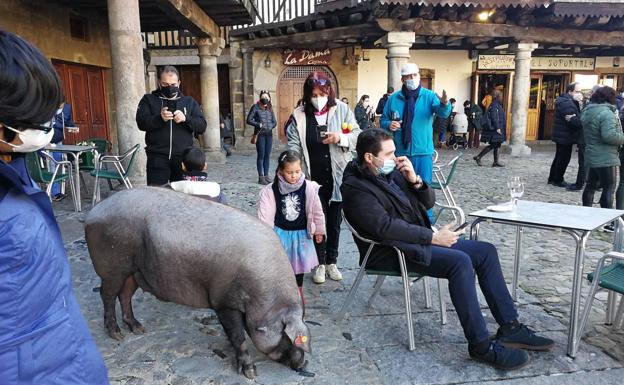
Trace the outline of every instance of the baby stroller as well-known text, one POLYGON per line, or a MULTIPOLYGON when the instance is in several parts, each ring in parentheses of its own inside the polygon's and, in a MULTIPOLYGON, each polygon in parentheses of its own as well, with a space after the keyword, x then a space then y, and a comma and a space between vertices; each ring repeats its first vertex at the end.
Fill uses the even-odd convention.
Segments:
POLYGON ((463 113, 459 112, 455 114, 455 115, 451 123, 452 132, 447 141, 447 148, 453 148, 453 150, 457 150, 460 146, 467 150, 468 146, 467 134, 468 128, 468 121, 467 116, 463 113))

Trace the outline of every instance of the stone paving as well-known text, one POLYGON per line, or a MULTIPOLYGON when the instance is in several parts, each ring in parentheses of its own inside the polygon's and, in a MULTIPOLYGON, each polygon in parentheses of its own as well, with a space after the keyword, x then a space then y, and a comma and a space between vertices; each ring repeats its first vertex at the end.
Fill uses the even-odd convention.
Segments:
MULTIPOLYGON (((258 369, 257 384, 451 384, 460 383, 483 384, 617 384, 624 375, 624 332, 604 325, 606 292, 599 295, 577 357, 574 361, 565 355, 574 251, 574 241, 565 235, 526 229, 525 233, 518 305, 522 320, 557 341, 557 347, 550 353, 531 353, 531 364, 520 370, 506 373, 472 361, 467 354, 467 345, 447 293, 446 298, 449 320, 443 327, 440 323, 437 286, 432 279, 433 307, 426 309, 421 283, 414 283, 412 293, 416 350, 408 352, 401 280, 389 278, 370 308, 366 304, 374 279, 365 277, 347 317, 340 323, 331 317, 338 311, 356 274, 358 256, 351 236, 343 225, 339 264, 344 276, 344 281, 315 285, 308 276, 304 284, 307 299, 306 316, 312 335, 312 351, 307 369, 315 377, 305 377, 254 352, 258 369)), ((135 313, 148 331, 143 335, 133 335, 121 325, 127 338, 120 343, 107 337, 102 324, 102 307, 98 292, 92 290, 99 285, 86 249, 82 224, 86 213, 72 213, 70 199, 54 205, 63 234, 74 275, 75 290, 94 337, 104 357, 112 385, 176 384, 181 385, 254 383, 236 373, 233 351, 212 311, 192 309, 174 304, 160 302, 150 295, 138 291, 134 298, 135 313)), ((472 159, 473 149, 464 153, 452 185, 455 197, 467 213, 508 199, 505 181, 512 176, 520 176, 528 180, 524 199, 573 204, 580 204, 580 194, 545 184, 554 151, 549 146, 536 148, 529 159, 502 158, 505 168, 488 167, 491 158, 483 159, 484 167, 477 167, 472 159)), ((211 179, 220 182, 230 205, 254 214, 259 185, 255 184, 255 156, 239 154, 230 157, 225 165, 210 165, 209 172, 211 179)), ((498 225, 482 225, 480 239, 490 241, 498 247, 506 279, 511 282, 515 230, 498 225)), ((600 256, 611 247, 612 235, 596 232, 589 240, 585 271, 593 267, 600 256)), ((483 308, 491 333, 497 327, 488 310, 483 308)), ((574 179, 577 165, 574 157, 568 170, 568 180, 574 179)), ((449 160, 458 152, 442 150, 440 160, 449 160)), ((85 210, 90 207, 85 197, 85 210)))

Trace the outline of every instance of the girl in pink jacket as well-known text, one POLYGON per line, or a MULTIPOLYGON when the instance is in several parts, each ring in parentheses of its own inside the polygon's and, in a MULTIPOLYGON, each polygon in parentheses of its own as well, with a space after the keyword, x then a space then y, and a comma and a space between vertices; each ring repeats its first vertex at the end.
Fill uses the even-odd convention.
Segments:
POLYGON ((301 160, 298 154, 292 151, 284 151, 278 158, 278 165, 274 181, 261 190, 258 207, 258 216, 261 220, 274 228, 288 256, 294 272, 302 303, 305 303, 302 290, 303 279, 304 273, 310 272, 312 268, 318 265, 318 259, 313 242, 321 243, 325 234, 325 220, 318 192, 320 186, 315 182, 306 180, 301 167, 301 160))

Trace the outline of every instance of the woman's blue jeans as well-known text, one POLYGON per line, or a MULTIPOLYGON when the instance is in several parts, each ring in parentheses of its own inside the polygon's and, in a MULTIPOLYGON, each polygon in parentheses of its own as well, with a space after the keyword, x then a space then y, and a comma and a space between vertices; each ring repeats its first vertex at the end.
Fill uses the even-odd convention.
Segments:
POLYGON ((257 154, 257 170, 259 176, 268 176, 269 172, 270 158, 272 146, 272 135, 258 135, 256 144, 257 154))

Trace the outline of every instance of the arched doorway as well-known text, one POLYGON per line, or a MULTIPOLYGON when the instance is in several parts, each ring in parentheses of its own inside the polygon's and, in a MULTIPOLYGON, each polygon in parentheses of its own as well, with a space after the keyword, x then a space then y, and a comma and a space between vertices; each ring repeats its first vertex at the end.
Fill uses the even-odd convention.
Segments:
POLYGON ((278 118, 279 137, 282 141, 285 139, 283 130, 282 129, 284 124, 288 119, 298 101, 302 97, 304 81, 312 71, 319 71, 324 73, 328 76, 337 95, 338 95, 338 84, 332 71, 327 66, 291 66, 285 68, 278 79, 278 85, 277 89, 279 104, 278 118))

